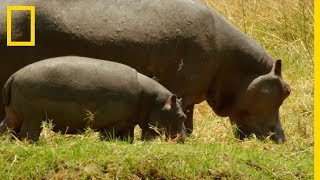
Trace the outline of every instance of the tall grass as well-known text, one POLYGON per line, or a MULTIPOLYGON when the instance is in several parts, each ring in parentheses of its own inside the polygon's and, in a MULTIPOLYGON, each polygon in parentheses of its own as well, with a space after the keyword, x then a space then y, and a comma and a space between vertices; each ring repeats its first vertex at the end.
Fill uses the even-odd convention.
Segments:
POLYGON ((196 106, 195 113, 195 129, 193 135, 183 144, 170 143, 159 139, 152 142, 143 142, 139 141, 140 130, 136 128, 136 139, 133 143, 117 141, 101 141, 98 134, 89 131, 84 134, 75 136, 68 136, 53 133, 46 128, 42 133, 40 141, 34 144, 9 140, 9 136, 2 136, 0 140, 0 179, 17 178, 36 178, 59 179, 65 178, 78 179, 94 178, 115 179, 211 179, 215 177, 221 177, 243 179, 311 179, 313 175, 313 86, 313 0, 290 0, 286 1, 270 0, 204 0, 207 4, 264 46, 272 56, 283 60, 283 78, 292 86, 292 93, 280 108, 281 118, 288 140, 285 144, 277 145, 267 140, 262 142, 252 138, 241 142, 234 138, 228 118, 221 118, 214 115, 206 103, 202 103, 196 106))

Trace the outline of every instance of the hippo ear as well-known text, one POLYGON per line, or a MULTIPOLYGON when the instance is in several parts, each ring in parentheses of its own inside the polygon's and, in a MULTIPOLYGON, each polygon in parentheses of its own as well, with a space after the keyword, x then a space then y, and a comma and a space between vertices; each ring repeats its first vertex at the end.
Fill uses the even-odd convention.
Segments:
POLYGON ((176 105, 177 99, 177 97, 174 93, 170 98, 172 105, 176 105))
POLYGON ((163 110, 170 110, 172 106, 176 105, 177 98, 178 97, 174 94, 170 96, 162 109, 163 110))
POLYGON ((280 59, 276 60, 271 71, 274 75, 281 77, 281 69, 282 63, 280 59))

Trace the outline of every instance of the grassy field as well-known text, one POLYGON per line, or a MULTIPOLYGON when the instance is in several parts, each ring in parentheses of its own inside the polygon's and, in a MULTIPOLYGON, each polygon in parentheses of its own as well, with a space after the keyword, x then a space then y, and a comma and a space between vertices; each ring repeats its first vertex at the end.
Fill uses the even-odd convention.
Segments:
POLYGON ((195 132, 183 145, 172 142, 165 142, 160 139, 150 142, 143 142, 139 140, 139 129, 136 129, 137 139, 132 143, 118 141, 101 141, 96 133, 89 131, 83 135, 69 136, 51 133, 48 127, 42 133, 40 141, 34 144, 13 140, 9 140, 9 136, 2 136, 0 140, 0 179, 33 178, 63 179, 61 178, 82 179, 92 178, 129 179, 210 179, 217 177, 248 179, 313 179, 313 148, 314 144, 313 127, 313 88, 314 84, 313 75, 313 0, 290 0, 286 1, 270 0, 205 0, 206 3, 263 45, 272 56, 283 59, 283 78, 292 86, 292 93, 282 106, 280 110, 282 121, 288 140, 285 144, 277 145, 267 140, 262 142, 252 138, 241 142, 234 138, 231 126, 227 118, 221 118, 214 115, 206 103, 198 104, 195 111, 195 132))

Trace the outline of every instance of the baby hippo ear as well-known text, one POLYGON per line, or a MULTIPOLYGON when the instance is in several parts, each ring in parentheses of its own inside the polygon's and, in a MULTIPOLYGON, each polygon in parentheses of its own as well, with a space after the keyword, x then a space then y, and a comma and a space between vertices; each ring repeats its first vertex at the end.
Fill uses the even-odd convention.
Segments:
POLYGON ((169 99, 171 100, 172 105, 176 105, 177 97, 174 93, 169 99))
POLYGON ((170 96, 166 102, 163 108, 161 109, 164 110, 170 110, 171 108, 171 107, 176 105, 177 98, 178 97, 174 94, 170 96))

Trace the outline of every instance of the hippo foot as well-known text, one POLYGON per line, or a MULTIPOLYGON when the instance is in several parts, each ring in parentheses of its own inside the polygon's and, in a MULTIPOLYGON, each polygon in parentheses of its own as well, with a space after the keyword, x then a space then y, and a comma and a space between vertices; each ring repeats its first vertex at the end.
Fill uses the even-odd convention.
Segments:
POLYGON ((142 129, 141 140, 146 141, 150 141, 154 139, 158 136, 159 136, 156 132, 152 131, 148 128, 146 129, 142 129))
POLYGON ((186 134, 187 136, 191 136, 191 135, 193 131, 193 117, 194 105, 188 105, 190 106, 186 106, 185 111, 185 113, 187 117, 187 119, 185 123, 186 130, 186 134))
POLYGON ((106 131, 102 131, 100 132, 101 138, 101 139, 106 140, 119 139, 123 141, 127 141, 131 143, 133 142, 134 132, 134 128, 126 128, 117 132, 111 131, 113 132, 108 131, 104 130, 106 131))
POLYGON ((35 142, 39 140, 40 132, 41 134, 41 129, 36 129, 32 130, 21 130, 18 134, 19 139, 28 141, 35 142))

